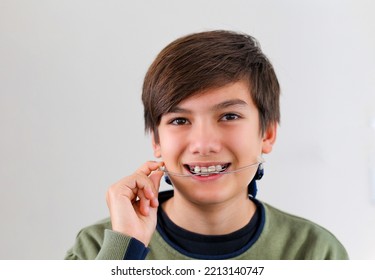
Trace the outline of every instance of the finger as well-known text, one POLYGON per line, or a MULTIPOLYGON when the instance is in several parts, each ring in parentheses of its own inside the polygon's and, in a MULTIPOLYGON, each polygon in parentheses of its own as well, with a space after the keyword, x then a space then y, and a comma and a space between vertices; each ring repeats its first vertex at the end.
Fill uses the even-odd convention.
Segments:
POLYGON ((145 178, 147 178, 143 176, 148 176, 146 177, 150 179, 151 184, 146 184, 147 188, 145 188, 145 194, 147 198, 151 199, 156 198, 159 190, 161 177, 163 176, 163 172, 158 170, 160 167, 164 165, 164 163, 162 162, 149 161, 142 165, 136 172, 139 175, 145 178), (149 190, 148 186, 152 187, 149 190))
MULTIPOLYGON (((159 171, 152 171, 157 169, 164 164, 161 162, 147 162, 139 168, 135 173, 129 176, 125 177, 110 187, 109 192, 112 194, 119 194, 124 195, 134 202, 137 197, 140 190, 143 190, 142 195, 143 193, 144 198, 155 201, 155 199, 157 196, 160 183, 160 179, 163 173, 159 171), (150 174, 151 178, 147 176, 150 171, 150 174), (153 175, 152 173, 157 173, 157 175, 153 175)), ((152 203, 153 207, 158 203, 152 203)))
POLYGON ((148 161, 138 168, 136 172, 134 173, 139 175, 147 180, 146 178, 149 178, 154 172, 159 173, 160 178, 157 179, 149 182, 152 184, 146 184, 143 186, 152 186, 151 191, 152 189, 153 194, 149 192, 148 188, 145 189, 145 193, 147 197, 151 199, 155 196, 157 195, 160 183, 161 175, 162 177, 163 172, 158 171, 160 167, 164 165, 164 162, 148 161))
POLYGON ((152 172, 157 170, 162 166, 165 164, 163 162, 149 161, 145 163, 137 169, 136 173, 141 173, 147 175, 145 176, 149 176, 152 172))
POLYGON ((150 207, 150 200, 146 198, 145 194, 143 190, 141 190, 138 192, 139 202, 139 208, 140 214, 144 215, 142 216, 147 216, 149 215, 150 207))
POLYGON ((158 197, 159 190, 160 186, 160 182, 162 177, 164 173, 160 171, 154 171, 149 177, 150 179, 153 183, 154 188, 153 191, 155 195, 154 196, 152 200, 151 198, 151 207, 155 207, 155 208, 159 206, 158 197))
POLYGON ((117 189, 121 190, 126 193, 128 197, 134 199, 136 196, 139 189, 143 189, 145 192, 146 196, 150 199, 154 197, 153 186, 153 182, 150 178, 143 174, 138 173, 140 174, 134 174, 130 176, 124 178, 117 182, 113 187, 117 189))
POLYGON ((149 177, 149 178, 152 182, 152 185, 156 188, 154 189, 155 193, 158 193, 159 191, 161 178, 163 177, 164 173, 165 172, 159 171, 154 171, 149 177))
POLYGON ((148 177, 144 175, 138 174, 137 173, 134 177, 134 182, 135 180, 134 187, 135 187, 134 191, 137 191, 142 190, 143 194, 144 194, 145 198, 150 199, 150 200, 156 197, 157 195, 156 187, 154 186, 154 182, 148 177))

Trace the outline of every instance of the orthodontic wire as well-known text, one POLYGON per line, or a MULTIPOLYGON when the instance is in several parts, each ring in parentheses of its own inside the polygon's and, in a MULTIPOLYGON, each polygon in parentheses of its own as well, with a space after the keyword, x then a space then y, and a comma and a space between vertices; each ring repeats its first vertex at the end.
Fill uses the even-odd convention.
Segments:
POLYGON ((226 171, 222 172, 218 171, 201 173, 197 174, 186 174, 178 173, 166 170, 167 169, 163 166, 159 168, 159 170, 164 172, 165 173, 173 176, 182 177, 189 177, 216 174, 229 174, 239 172, 247 168, 258 165, 258 166, 264 163, 265 162, 263 159, 259 159, 258 162, 244 166, 234 170, 226 171))

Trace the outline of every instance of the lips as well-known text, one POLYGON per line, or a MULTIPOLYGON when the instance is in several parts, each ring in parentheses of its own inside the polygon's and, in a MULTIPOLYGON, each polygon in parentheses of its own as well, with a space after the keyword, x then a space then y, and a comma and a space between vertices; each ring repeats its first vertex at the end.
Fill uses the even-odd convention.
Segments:
POLYGON ((191 174, 199 176, 207 176, 221 173, 227 170, 230 165, 230 163, 206 163, 202 164, 185 164, 184 166, 191 174))

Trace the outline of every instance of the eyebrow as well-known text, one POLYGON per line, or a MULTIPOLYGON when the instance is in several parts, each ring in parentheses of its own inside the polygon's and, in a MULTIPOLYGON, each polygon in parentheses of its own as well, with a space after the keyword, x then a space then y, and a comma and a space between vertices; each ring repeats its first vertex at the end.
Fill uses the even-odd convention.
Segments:
POLYGON ((214 107, 213 105, 213 110, 219 110, 234 106, 237 106, 244 107, 248 105, 244 100, 240 99, 231 99, 215 105, 214 107))
MULTIPOLYGON (((231 99, 214 105, 211 109, 213 111, 217 111, 225 109, 229 107, 235 106, 244 107, 248 106, 247 102, 241 99, 231 99)), ((168 113, 191 113, 191 111, 187 109, 182 108, 178 106, 176 106, 172 108, 171 109, 168 113)))

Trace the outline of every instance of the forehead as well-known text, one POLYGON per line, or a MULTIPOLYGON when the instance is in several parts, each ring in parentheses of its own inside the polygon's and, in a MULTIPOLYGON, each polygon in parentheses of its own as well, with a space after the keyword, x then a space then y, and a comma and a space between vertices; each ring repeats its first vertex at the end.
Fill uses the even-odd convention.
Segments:
POLYGON ((208 89, 198 93, 192 95, 184 99, 175 106, 171 108, 170 112, 175 112, 189 110, 194 110, 208 108, 211 110, 218 110, 233 106, 240 107, 253 106, 254 104, 251 96, 249 87, 246 82, 239 81, 237 82, 231 83, 221 87, 214 88, 208 89))

